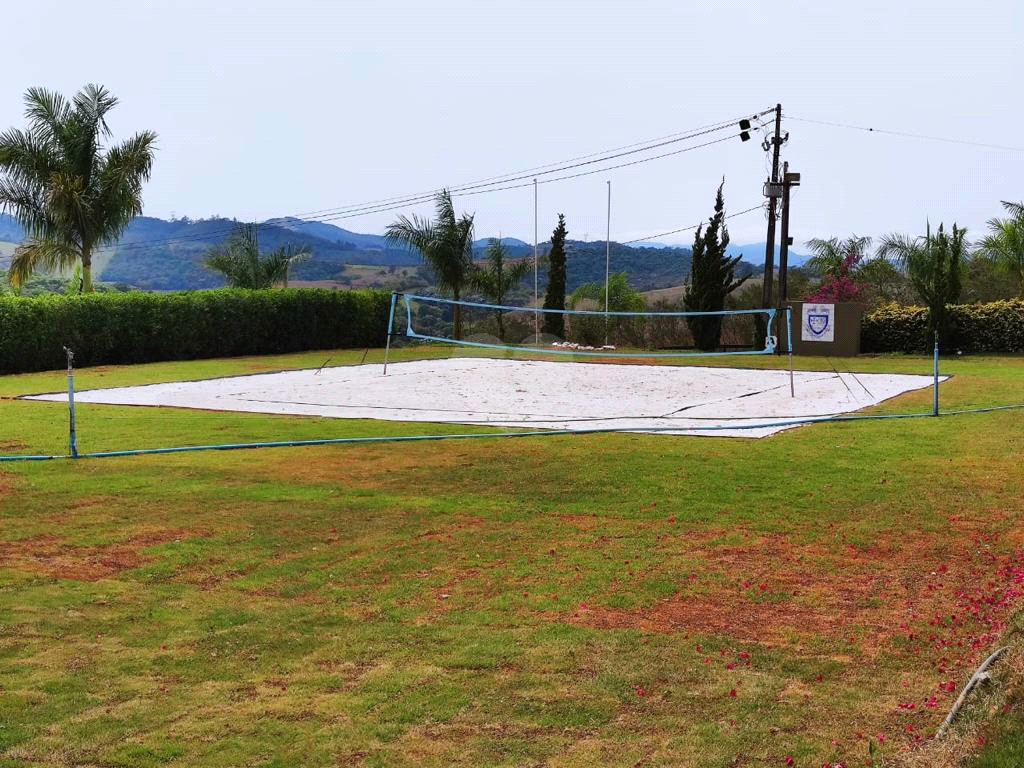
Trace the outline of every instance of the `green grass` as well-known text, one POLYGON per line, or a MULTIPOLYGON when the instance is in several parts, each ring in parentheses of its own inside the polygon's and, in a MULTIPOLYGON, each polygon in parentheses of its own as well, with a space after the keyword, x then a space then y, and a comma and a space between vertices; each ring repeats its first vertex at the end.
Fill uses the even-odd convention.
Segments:
MULTIPOLYGON (((0 766, 447 765, 767 765, 864 764, 872 741, 891 762, 917 750, 916 735, 933 733, 955 696, 938 685, 963 681, 1002 635, 1018 606, 1009 591, 1023 551, 1024 411, 937 419, 819 425, 760 440, 621 435, 284 449, 0 465, 0 741, 0 766)), ((327 437, 465 432, 468 428, 83 405, 79 416, 82 450, 327 437)), ((0 453, 59 453, 66 449, 66 407, 11 398, 64 387, 62 373, 0 378, 0 453)), ((114 386, 360 361, 362 351, 81 370, 78 387, 114 386)), ((1024 400, 1024 358, 944 360, 943 407, 997 405, 1024 400)), ((889 357, 833 361, 841 369, 927 373, 925 358, 889 357)), ((918 392, 882 404, 878 412, 927 411, 931 392, 918 392)), ((1021 748, 996 717, 988 750, 1021 748)), ((775 368, 786 361, 759 357, 752 363, 775 368)))

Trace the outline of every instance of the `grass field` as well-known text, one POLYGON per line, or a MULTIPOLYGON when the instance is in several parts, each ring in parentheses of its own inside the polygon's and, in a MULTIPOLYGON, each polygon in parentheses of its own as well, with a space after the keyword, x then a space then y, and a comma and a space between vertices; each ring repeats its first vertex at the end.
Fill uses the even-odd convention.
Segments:
MULTIPOLYGON (((815 425, 759 441, 618 434, 257 450, 0 465, 0 766, 593 765, 693 766, 950 765, 977 751, 979 767, 1021 764, 1021 613, 1024 597, 1024 410, 944 418, 815 425), (929 741, 968 676, 992 649, 1008 641, 1012 650, 950 744, 929 741)), ((79 412, 82 450, 331 437, 469 432, 459 427, 93 406, 79 412)), ((66 406, 11 399, 20 394, 61 390, 59 373, 0 378, 0 453, 57 453, 66 450, 66 406)), ((80 389, 359 361, 363 352, 330 352, 274 358, 205 361, 80 371, 80 389)), ((944 409, 1024 402, 1024 358, 976 358, 945 361, 944 409)), ((845 370, 928 373, 930 360, 896 357, 832 361, 845 370)), ((877 412, 926 411, 932 394, 925 390, 884 403, 877 412)))

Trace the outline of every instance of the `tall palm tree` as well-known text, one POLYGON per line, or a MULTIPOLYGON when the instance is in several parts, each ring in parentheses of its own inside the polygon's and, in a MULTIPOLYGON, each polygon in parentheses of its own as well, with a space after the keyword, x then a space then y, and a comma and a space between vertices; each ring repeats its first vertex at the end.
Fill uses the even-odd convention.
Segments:
MULTIPOLYGON (((470 214, 456 216, 450 192, 445 188, 435 197, 436 219, 431 220, 414 215, 410 219, 402 214, 386 229, 385 238, 389 244, 407 246, 417 251, 434 273, 436 284, 440 289, 450 292, 456 301, 460 301, 473 270, 473 245, 474 217, 470 214)), ((457 304, 453 308, 454 337, 459 340, 462 336, 461 307, 457 304)))
POLYGON ((929 225, 924 236, 912 237, 894 233, 883 238, 877 251, 877 256, 884 258, 893 258, 897 264, 905 269, 914 289, 929 309, 929 331, 938 333, 941 345, 948 349, 952 341, 946 306, 959 300, 967 254, 966 229, 960 229, 954 224, 951 233, 946 233, 941 223, 933 235, 929 225))
POLYGON ((261 254, 258 241, 258 229, 255 224, 243 225, 223 244, 210 249, 205 265, 209 268, 223 274, 232 288, 259 289, 272 288, 275 284, 282 283, 287 287, 288 270, 291 265, 306 258, 310 252, 306 247, 296 249, 291 246, 285 246, 267 254, 261 254))
POLYGON ((1016 203, 1004 201, 1001 203, 1010 215, 1007 219, 992 218, 987 223, 990 233, 979 242, 979 251, 1001 268, 1015 277, 1019 283, 1020 295, 1024 299, 1024 203, 1016 203))
POLYGON ((27 130, 10 129, 0 134, 0 168, 5 174, 0 181, 0 206, 9 209, 26 231, 27 239, 15 252, 7 277, 12 285, 19 286, 38 269, 60 269, 81 265, 83 292, 92 292, 92 260, 96 249, 117 239, 134 216, 142 213, 141 188, 150 175, 156 138, 154 131, 141 132, 117 146, 106 149, 102 142, 111 136, 105 116, 118 102, 103 86, 89 84, 69 102, 61 95, 41 88, 30 88, 25 95, 27 130))
MULTIPOLYGON (((532 267, 532 263, 526 260, 522 260, 509 264, 506 260, 507 252, 500 239, 491 238, 486 252, 487 268, 474 265, 470 275, 470 285, 481 293, 493 304, 504 305, 507 294, 520 283, 532 267)), ((501 341, 505 340, 503 311, 499 309, 497 315, 498 334, 501 341)))

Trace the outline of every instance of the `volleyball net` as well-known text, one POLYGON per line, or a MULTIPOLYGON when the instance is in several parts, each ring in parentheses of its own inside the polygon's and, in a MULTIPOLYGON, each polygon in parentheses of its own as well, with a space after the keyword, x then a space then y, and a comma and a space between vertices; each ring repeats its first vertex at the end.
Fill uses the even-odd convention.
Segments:
POLYGON ((607 311, 591 305, 562 310, 498 305, 395 292, 392 297, 387 344, 441 344, 508 354, 519 352, 557 356, 659 358, 774 354, 778 347, 778 334, 785 334, 786 349, 791 348, 791 311, 785 310, 777 317, 776 309, 752 309, 705 312, 666 311, 654 312, 607 311))

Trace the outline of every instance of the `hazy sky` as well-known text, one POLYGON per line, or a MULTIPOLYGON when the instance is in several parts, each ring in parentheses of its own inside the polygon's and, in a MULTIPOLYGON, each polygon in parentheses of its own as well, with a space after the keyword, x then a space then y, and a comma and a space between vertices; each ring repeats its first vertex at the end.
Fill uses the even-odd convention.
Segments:
MULTIPOLYGON (((987 2, 708 2, 495 1, 203 2, 49 2, 5 3, 0 33, 3 55, 0 127, 23 126, 23 93, 36 85, 72 94, 89 81, 106 85, 121 101, 109 121, 118 139, 145 128, 160 134, 153 176, 144 193, 146 215, 254 219, 303 214, 458 185, 656 138, 782 105, 791 138, 782 155, 804 178, 793 199, 793 237, 923 232, 926 220, 960 223, 978 236, 1003 199, 1024 200, 1024 94, 1021 50, 1022 0, 987 2), (1000 149, 895 136, 799 122, 795 117, 1004 146, 1000 149)), ((760 204, 767 159, 756 138, 745 144, 736 139, 639 165, 539 186, 540 240, 548 238, 558 212, 566 213, 571 238, 605 239, 608 179, 612 183, 611 239, 625 241, 694 224, 710 214, 716 186, 725 175, 727 207, 734 212, 760 204)), ((476 213, 478 236, 502 235, 534 240, 533 187, 455 199, 458 208, 476 213)), ((759 210, 730 221, 734 243, 764 239, 764 215, 759 210)), ((381 233, 396 212, 333 220, 339 227, 381 233)), ((658 239, 689 244, 691 232, 658 239)), ((430 213, 425 204, 405 212, 430 213)))

